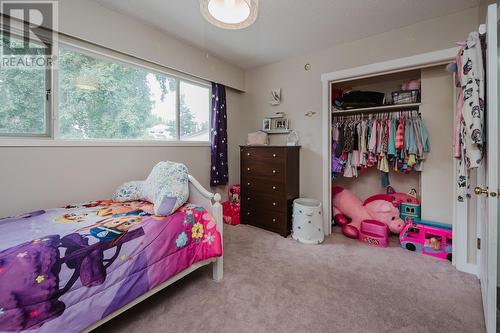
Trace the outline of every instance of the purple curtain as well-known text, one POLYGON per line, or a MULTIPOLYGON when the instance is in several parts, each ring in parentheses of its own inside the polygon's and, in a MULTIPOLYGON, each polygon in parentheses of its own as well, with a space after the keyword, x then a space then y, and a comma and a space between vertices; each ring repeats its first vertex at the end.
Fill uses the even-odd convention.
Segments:
POLYGON ((217 83, 212 83, 212 91, 211 106, 212 110, 211 125, 211 159, 210 182, 211 186, 222 185, 226 185, 228 182, 228 168, 227 157, 228 153, 227 142, 227 126, 226 99, 225 86, 217 83))

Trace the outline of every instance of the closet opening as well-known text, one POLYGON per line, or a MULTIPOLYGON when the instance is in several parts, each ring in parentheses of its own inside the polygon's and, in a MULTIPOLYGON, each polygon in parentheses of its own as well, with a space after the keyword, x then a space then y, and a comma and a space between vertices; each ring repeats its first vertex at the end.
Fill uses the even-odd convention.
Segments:
MULTIPOLYGON (((408 71, 392 73, 390 74, 346 81, 331 84, 331 103, 332 127, 346 125, 357 132, 361 130, 361 125, 371 125, 375 122, 380 125, 385 124, 394 120, 420 118, 420 107, 421 103, 420 88, 421 71, 417 69, 408 71), (342 93, 347 94, 358 91, 363 92, 377 92, 383 94, 384 100, 382 101, 383 106, 366 106, 371 102, 360 102, 358 107, 351 107, 354 103, 349 104, 344 108, 335 104, 336 94, 342 93), (406 101, 397 100, 395 105, 392 97, 401 91, 401 85, 405 82, 413 82, 419 86, 409 91, 418 92, 406 101)), ((386 165, 388 173, 384 176, 380 170, 380 163, 378 151, 383 147, 378 146, 381 137, 373 139, 374 147, 356 147, 358 151, 355 160, 361 159, 362 165, 358 163, 349 170, 344 166, 339 172, 335 172, 339 165, 332 165, 332 178, 333 184, 349 190, 362 200, 377 194, 386 194, 387 186, 391 186, 395 191, 407 193, 414 189, 417 194, 417 198, 420 199, 420 171, 416 171, 414 167, 405 167, 402 172, 403 164, 396 172, 393 165, 386 165), (371 161, 367 161, 362 155, 370 148, 374 149, 370 153, 372 157, 371 161), (382 185, 382 180, 388 182, 382 185)), ((338 161, 333 151, 332 158, 332 163, 338 161)), ((337 156, 339 148, 343 148, 344 152, 350 150, 343 147, 337 146, 337 156)), ((373 128, 362 128, 367 132, 373 128)), ((333 127, 332 134, 338 134, 333 127)), ((348 158, 353 159, 352 153, 348 158)), ((366 143, 366 138, 364 134, 363 138, 366 143)), ((349 168, 352 163, 347 163, 349 168)), ((356 133, 356 139, 360 139, 356 133)))
MULTIPOLYGON (((344 225, 350 223, 355 219, 367 219, 364 209, 365 199, 375 200, 385 196, 384 200, 399 200, 397 214, 390 210, 388 214, 396 215, 395 222, 402 221, 402 225, 391 225, 391 218, 386 224, 392 232, 388 239, 389 246, 401 247, 401 251, 415 251, 450 261, 461 270, 467 271, 476 265, 475 237, 477 230, 471 207, 468 216, 457 217, 456 198, 456 164, 453 155, 453 144, 456 92, 453 74, 446 70, 446 65, 454 61, 458 49, 454 48, 446 50, 323 74, 324 146, 324 181, 325 233, 340 233, 358 239, 359 234, 344 231, 344 225), (392 157, 383 161, 389 165, 381 165, 380 146, 380 137, 375 138, 374 158, 368 163, 361 156, 349 156, 351 162, 356 161, 354 165, 348 163, 346 154, 360 148, 359 134, 368 140, 361 131, 363 122, 377 121, 382 123, 389 133, 383 132, 384 138, 389 137, 401 120, 411 124, 412 138, 412 153, 418 140, 417 150, 409 161, 408 154, 400 159, 392 157), (344 189, 360 200, 359 212, 336 224, 335 217, 339 212, 333 203, 334 195, 344 189), (337 127, 346 123, 351 125, 349 136, 355 135, 358 141, 357 146, 338 149, 338 136, 337 127), (375 92, 380 94, 356 95, 358 91, 375 92), (343 99, 345 92, 352 92, 352 98, 343 99), (408 219, 417 220, 418 224, 407 224, 408 219), (340 156, 343 160, 340 167, 337 160, 340 156), (361 96, 361 100, 358 104, 355 98, 361 96), (420 131, 420 127, 425 127, 425 132, 420 131), (346 165, 352 169, 346 171, 346 165)), ((372 245, 384 244, 384 231, 374 224, 369 223, 359 227, 358 231, 362 236, 367 235, 366 242, 372 245)), ((381 149, 387 154, 387 146, 381 149)))

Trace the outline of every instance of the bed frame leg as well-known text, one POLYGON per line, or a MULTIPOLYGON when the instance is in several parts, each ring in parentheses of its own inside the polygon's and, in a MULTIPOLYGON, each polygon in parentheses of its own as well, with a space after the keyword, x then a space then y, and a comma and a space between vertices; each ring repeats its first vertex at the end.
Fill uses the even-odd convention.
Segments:
POLYGON ((213 278, 216 282, 220 282, 222 280, 223 276, 223 257, 221 256, 220 258, 219 256, 213 264, 213 278))
MULTIPOLYGON (((217 227, 220 233, 222 246, 223 248, 223 227, 224 229, 223 220, 223 214, 222 205, 220 204, 221 198, 220 194, 216 193, 213 198, 214 202, 213 206, 212 211, 213 216, 216 221, 217 227)), ((216 282, 220 282, 223 277, 223 256, 219 256, 213 264, 213 278, 216 282)))

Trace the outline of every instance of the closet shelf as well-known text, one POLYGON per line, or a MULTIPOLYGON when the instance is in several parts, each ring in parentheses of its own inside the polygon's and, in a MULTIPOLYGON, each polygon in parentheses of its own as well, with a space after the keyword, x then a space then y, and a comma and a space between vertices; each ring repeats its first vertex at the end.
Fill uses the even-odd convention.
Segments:
POLYGON ((422 103, 409 103, 407 104, 387 105, 374 107, 358 108, 343 110, 338 111, 332 110, 332 115, 348 115, 368 113, 384 112, 412 110, 416 110, 420 107, 422 103))

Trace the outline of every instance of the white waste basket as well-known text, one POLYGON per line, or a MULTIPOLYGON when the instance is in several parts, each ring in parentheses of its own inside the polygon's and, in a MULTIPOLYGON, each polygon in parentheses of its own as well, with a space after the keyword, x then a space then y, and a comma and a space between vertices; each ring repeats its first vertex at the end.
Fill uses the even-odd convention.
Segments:
POLYGON ((318 244, 324 241, 322 210, 321 202, 317 200, 305 198, 299 198, 294 200, 293 207, 293 223, 292 238, 300 242, 307 244, 318 244))

